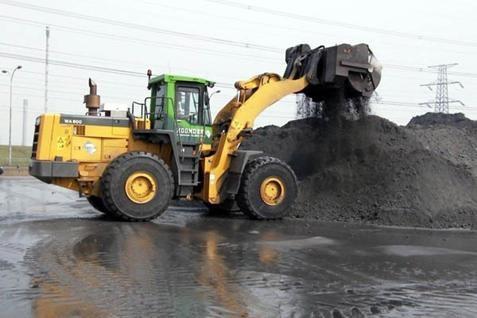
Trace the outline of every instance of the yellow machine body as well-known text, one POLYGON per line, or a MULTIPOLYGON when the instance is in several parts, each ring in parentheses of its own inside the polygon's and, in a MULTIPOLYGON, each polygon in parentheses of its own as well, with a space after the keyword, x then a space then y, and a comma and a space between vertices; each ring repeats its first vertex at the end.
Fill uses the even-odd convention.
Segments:
MULTIPOLYGON (((132 129, 130 125, 114 125, 114 121, 127 121, 123 118, 119 119, 111 118, 111 125, 91 124, 85 123, 73 116, 49 113, 40 116, 37 121, 35 131, 32 159, 41 162, 56 164, 59 170, 72 163, 77 167, 77 177, 53 177, 47 182, 78 191, 83 195, 98 195, 98 182, 109 163, 118 156, 127 152, 140 151, 152 153, 163 159, 166 163, 170 163, 171 157, 171 147, 167 145, 155 145, 132 137, 132 129), (74 119, 68 120, 71 116, 74 119)), ((149 129, 150 122, 137 118, 136 125, 149 129)))

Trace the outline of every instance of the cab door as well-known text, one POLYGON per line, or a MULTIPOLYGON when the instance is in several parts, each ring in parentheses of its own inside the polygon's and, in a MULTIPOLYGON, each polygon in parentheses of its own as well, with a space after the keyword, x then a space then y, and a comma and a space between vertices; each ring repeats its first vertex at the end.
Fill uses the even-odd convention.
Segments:
POLYGON ((193 144, 210 143, 211 135, 211 124, 210 111, 208 105, 207 91, 205 85, 192 83, 176 83, 176 94, 175 99, 176 113, 177 131, 178 137, 182 143, 193 144))

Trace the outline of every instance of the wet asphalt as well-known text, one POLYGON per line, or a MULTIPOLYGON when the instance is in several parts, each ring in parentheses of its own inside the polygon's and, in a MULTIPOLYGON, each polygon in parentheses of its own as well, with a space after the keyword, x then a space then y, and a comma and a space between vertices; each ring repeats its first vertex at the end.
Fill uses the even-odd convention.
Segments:
POLYGON ((477 231, 408 229, 286 220, 269 222, 251 221, 239 215, 227 217, 212 217, 200 208, 172 208, 153 223, 127 223, 108 220, 95 211, 74 192, 43 184, 30 178, 0 178, 0 317, 367 317, 477 317, 477 231))

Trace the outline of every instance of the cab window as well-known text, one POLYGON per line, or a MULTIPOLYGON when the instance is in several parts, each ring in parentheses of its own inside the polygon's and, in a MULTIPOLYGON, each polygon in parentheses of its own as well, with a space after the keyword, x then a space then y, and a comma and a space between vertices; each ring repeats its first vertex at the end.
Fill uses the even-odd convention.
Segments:
POLYGON ((199 120, 200 102, 199 98, 200 94, 200 89, 196 87, 178 87, 176 93, 176 105, 177 119, 186 120, 192 124, 199 124, 199 120))
POLYGON ((164 108, 165 100, 164 102, 165 92, 165 85, 161 85, 159 86, 155 86, 153 89, 152 97, 151 102, 151 110, 153 106, 155 110, 155 115, 158 116, 163 112, 164 108))

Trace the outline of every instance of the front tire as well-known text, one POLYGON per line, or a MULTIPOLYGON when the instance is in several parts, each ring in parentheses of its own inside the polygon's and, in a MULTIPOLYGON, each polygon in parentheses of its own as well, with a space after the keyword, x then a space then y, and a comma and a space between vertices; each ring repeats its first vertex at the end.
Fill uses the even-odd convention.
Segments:
POLYGON ((251 218, 265 220, 278 219, 282 218, 288 214, 297 196, 298 190, 296 176, 292 169, 285 163, 276 158, 265 156, 253 160, 248 163, 243 173, 241 184, 237 198, 237 203, 243 213, 251 218))
POLYGON ((92 196, 87 197, 87 200, 93 208, 100 212, 104 214, 109 214, 109 212, 106 208, 103 201, 101 197, 90 195, 92 196))
POLYGON ((120 156, 111 162, 104 172, 101 182, 101 189, 103 201, 106 209, 119 218, 126 221, 149 221, 159 216, 166 210, 170 203, 174 189, 174 182, 171 171, 164 161, 152 154, 143 152, 132 152, 120 156))

